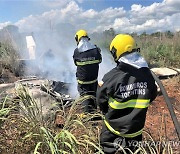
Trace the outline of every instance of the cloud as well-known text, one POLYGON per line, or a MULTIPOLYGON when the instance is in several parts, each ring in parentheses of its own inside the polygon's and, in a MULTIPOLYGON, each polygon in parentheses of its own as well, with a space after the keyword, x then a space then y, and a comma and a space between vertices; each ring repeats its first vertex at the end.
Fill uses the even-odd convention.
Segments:
MULTIPOLYGON (((39 55, 51 48, 54 52, 58 58, 59 64, 54 64, 60 72, 59 75, 57 72, 58 79, 61 81, 69 80, 67 81, 70 82, 69 77, 74 79, 75 82, 76 78, 71 76, 73 71, 75 76, 75 69, 72 58, 73 51, 75 47, 74 35, 77 29, 86 29, 89 33, 97 31, 101 32, 110 28, 114 28, 116 32, 127 33, 137 32, 138 33, 146 32, 150 33, 158 31, 165 31, 169 30, 173 31, 175 30, 180 31, 180 20, 178 20, 180 16, 180 0, 165 0, 160 3, 154 3, 148 6, 144 6, 137 4, 133 4, 130 10, 126 10, 122 7, 118 7, 116 8, 110 7, 103 10, 99 11, 92 9, 85 10, 79 6, 79 3, 84 2, 84 0, 78 0, 74 1, 70 0, 55 0, 53 1, 47 0, 42 2, 42 6, 50 8, 51 10, 39 15, 31 15, 20 20, 13 24, 19 27, 19 31, 24 32, 34 32, 35 37, 40 50, 36 50, 39 52, 39 55), (62 76, 63 73, 69 71, 71 74, 62 76)), ((0 23, 0 29, 12 23, 8 21, 4 23, 0 23)), ((112 66, 109 62, 107 66, 112 66)), ((104 73, 103 68, 102 71, 104 73)), ((108 67, 101 67, 106 68, 108 67)))
POLYGON ((45 7, 54 8, 63 7, 68 4, 71 0, 44 0, 40 1, 43 6, 45 7))
POLYGON ((164 3, 172 7, 174 7, 178 9, 179 7, 180 9, 180 1, 178 0, 164 0, 164 3))
POLYGON ((114 8, 110 7, 111 8, 108 8, 99 12, 98 14, 99 18, 98 16, 98 21, 96 21, 100 24, 104 24, 108 25, 106 24, 111 24, 112 22, 113 21, 117 18, 121 18, 121 17, 123 18, 126 14, 126 12, 123 7, 118 8, 114 8))
MULTIPOLYGON (((87 30, 90 32, 98 31, 102 31, 108 29, 112 27, 118 32, 136 32, 140 33, 145 31, 150 32, 171 30, 172 31, 180 29, 180 24, 178 20, 180 12, 180 0, 165 0, 160 3, 154 3, 148 6, 144 6, 137 4, 133 4, 130 10, 126 10, 122 7, 114 8, 110 7, 103 10, 99 11, 92 9, 85 10, 79 6, 77 1, 68 0, 60 1, 61 0, 51 1, 43 1, 51 7, 56 4, 56 8, 44 13, 40 15, 32 16, 32 15, 22 19, 15 23, 20 29, 20 31, 28 31, 26 32, 35 31, 41 31, 51 29, 59 24, 71 24, 74 29, 77 30, 82 28, 87 30)), ((4 24, 1 24, 1 28, 4 24)))
POLYGON ((2 29, 3 27, 7 27, 6 26, 11 24, 11 22, 10 21, 6 21, 8 22, 0 23, 0 29, 2 29))
POLYGON ((83 3, 85 1, 83 0, 75 0, 79 3, 83 3))

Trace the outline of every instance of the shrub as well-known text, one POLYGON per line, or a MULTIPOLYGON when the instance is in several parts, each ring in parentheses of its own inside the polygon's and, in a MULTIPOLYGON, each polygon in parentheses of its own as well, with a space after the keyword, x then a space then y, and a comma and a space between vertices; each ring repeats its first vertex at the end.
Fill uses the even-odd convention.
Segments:
POLYGON ((15 73, 19 64, 18 63, 19 56, 17 52, 11 44, 7 43, 1 43, 0 50, 0 59, 1 69, 0 71, 2 72, 0 72, 2 75, 3 69, 8 69, 12 72, 15 73))

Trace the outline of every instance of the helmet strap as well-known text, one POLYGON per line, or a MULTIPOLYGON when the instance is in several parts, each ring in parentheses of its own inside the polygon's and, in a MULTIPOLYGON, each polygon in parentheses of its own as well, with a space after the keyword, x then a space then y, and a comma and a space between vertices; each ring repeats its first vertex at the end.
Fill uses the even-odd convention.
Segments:
POLYGON ((134 50, 133 48, 131 52, 128 53, 139 52, 140 54, 140 48, 135 48, 134 50))
POLYGON ((77 36, 76 34, 75 39, 78 44, 78 35, 77 36))
POLYGON ((135 49, 137 53, 138 51, 140 54, 140 48, 137 48, 135 49))
POLYGON ((115 61, 118 61, 116 60, 117 58, 116 53, 117 51, 115 47, 113 46, 110 52, 111 52, 112 55, 115 61))

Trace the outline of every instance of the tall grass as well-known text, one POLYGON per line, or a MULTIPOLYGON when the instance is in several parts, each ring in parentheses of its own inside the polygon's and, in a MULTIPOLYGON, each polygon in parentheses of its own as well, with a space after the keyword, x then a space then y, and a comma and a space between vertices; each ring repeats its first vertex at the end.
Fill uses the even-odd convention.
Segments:
POLYGON ((43 117, 42 114, 42 110, 41 106, 38 106, 37 102, 35 100, 30 94, 28 90, 28 89, 21 85, 18 85, 16 90, 17 99, 15 100, 18 104, 19 102, 19 106, 18 106, 22 115, 23 115, 26 120, 30 122, 33 126, 33 127, 39 124, 44 125, 43 117))
MULTIPOLYGON (((0 138, 0 152, 2 148, 3 153, 18 153, 51 154, 88 154, 92 154, 96 153, 103 154, 103 152, 100 146, 99 139, 101 127, 101 122, 90 121, 92 118, 98 116, 102 116, 100 113, 88 114, 84 117, 80 116, 82 112, 80 111, 81 107, 81 102, 89 98, 93 98, 93 96, 88 96, 80 98, 74 101, 72 106, 68 109, 62 108, 58 111, 65 120, 60 128, 55 127, 55 123, 53 126, 43 118, 41 109, 34 98, 30 95, 28 89, 20 85, 16 90, 16 96, 15 102, 19 104, 19 110, 22 111, 18 114, 13 114, 9 116, 5 123, 4 130, 11 130, 9 134, 5 135, 0 138), (6 143, 8 140, 12 140, 13 136, 14 138, 13 142, 10 145, 6 143), (3 139, 7 137, 7 141, 3 139), (6 146, 9 145, 10 147, 6 146)), ((138 144, 134 154, 142 153, 140 154, 157 154, 161 153, 172 154, 172 149, 171 145, 167 144, 168 145, 157 144, 153 139, 150 134, 144 131, 144 141, 147 141, 146 145, 142 144, 138 144)), ((120 152, 126 154, 133 153, 130 149, 119 146, 120 152)), ((9 111, 8 109, 5 115, 4 113, 3 116, 7 115, 9 111)), ((5 108, 2 104, 1 110, 5 108)), ((162 137, 160 140, 163 143, 162 137)), ((4 105, 6 101, 5 99, 4 105)))
POLYGON ((27 89, 21 86, 16 90, 17 97, 16 102, 20 103, 21 118, 25 126, 28 124, 28 130, 26 130, 23 138, 24 142, 31 140, 35 141, 34 142, 34 154, 41 153, 50 153, 54 154, 65 153, 83 153, 82 150, 86 153, 94 153, 95 150, 100 152, 98 153, 103 153, 99 145, 96 129, 99 128, 91 126, 93 125, 89 121, 90 117, 95 115, 88 115, 86 119, 81 119, 79 110, 80 104, 83 100, 88 98, 92 96, 88 96, 79 99, 74 102, 70 109, 65 111, 65 107, 58 111, 64 114, 62 114, 66 120, 62 128, 57 130, 53 128, 49 128, 48 124, 43 119, 41 110, 37 104, 37 103, 32 97, 29 93, 27 89))
POLYGON ((0 70, 0 74, 4 73, 3 72, 3 69, 8 69, 15 74, 19 66, 19 60, 18 62, 19 55, 18 53, 10 42, 4 42, 0 44, 0 68, 1 66, 0 70))
POLYGON ((5 104, 6 106, 6 102, 8 98, 9 97, 5 97, 5 99, 1 102, 0 103, 0 127, 2 123, 6 118, 6 117, 9 113, 11 111, 12 107, 6 107, 5 104))
POLYGON ((179 62, 180 56, 180 44, 178 43, 180 40, 180 36, 178 34, 171 38, 169 38, 163 35, 162 37, 154 37, 149 35, 143 36, 136 36, 135 38, 137 41, 137 46, 141 48, 141 52, 150 65, 158 67, 164 67, 162 66, 171 67, 177 67, 177 69, 180 65, 180 60, 179 62))
MULTIPOLYGON (((139 34, 134 33, 130 34, 135 38, 137 44, 138 45, 136 46, 141 48, 141 52, 142 54, 151 66, 162 67, 166 66, 167 67, 179 67, 180 65, 180 60, 179 62, 180 56, 180 43, 179 45, 180 39, 180 32, 171 33, 163 32, 162 33, 158 32, 159 33, 150 34, 146 34, 146 33, 138 35, 139 34)), ((107 32, 108 33, 96 34, 92 35, 93 42, 99 46, 102 50, 102 52, 103 52, 109 51, 110 42, 111 42, 115 35, 116 34, 112 34, 111 31, 107 32), (107 49, 104 51, 103 50, 103 49, 107 49)))

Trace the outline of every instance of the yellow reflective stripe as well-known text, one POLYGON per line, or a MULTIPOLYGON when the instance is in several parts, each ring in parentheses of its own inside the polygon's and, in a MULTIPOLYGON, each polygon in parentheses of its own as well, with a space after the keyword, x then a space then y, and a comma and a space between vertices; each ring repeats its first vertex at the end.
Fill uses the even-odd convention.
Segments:
POLYGON ((97 80, 96 78, 95 80, 89 81, 85 81, 77 80, 79 84, 91 84, 96 82, 97 80))
POLYGON ((98 60, 91 60, 93 61, 88 61, 80 62, 76 62, 76 65, 81 66, 85 65, 90 64, 100 63, 102 61, 98 60))
POLYGON ((109 98, 109 102, 108 102, 111 108, 116 109, 132 108, 147 108, 149 105, 150 99, 132 99, 126 102, 119 102, 112 98, 109 98))
POLYGON ((110 131, 115 134, 122 137, 131 138, 135 137, 142 134, 143 130, 143 129, 140 130, 134 133, 130 134, 122 134, 118 131, 114 130, 106 120, 104 120, 105 124, 110 131))

